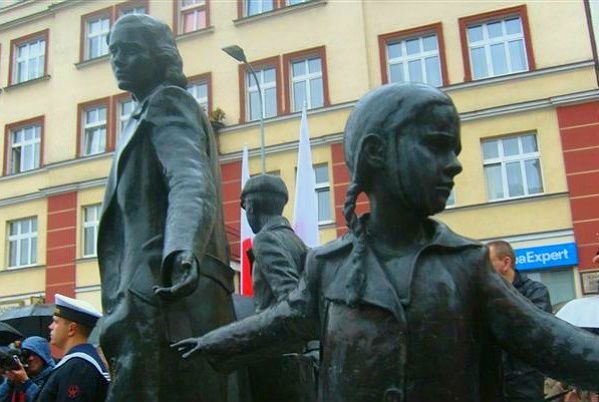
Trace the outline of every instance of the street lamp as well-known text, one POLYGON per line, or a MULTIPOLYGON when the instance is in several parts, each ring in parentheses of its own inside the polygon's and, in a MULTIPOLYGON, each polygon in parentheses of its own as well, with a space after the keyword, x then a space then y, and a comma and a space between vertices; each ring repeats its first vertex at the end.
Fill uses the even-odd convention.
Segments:
POLYGON ((266 173, 265 166, 265 148, 264 125, 263 95, 258 78, 255 71, 252 67, 248 62, 243 49, 237 45, 233 45, 222 48, 223 51, 233 58, 239 62, 243 63, 249 70, 253 77, 257 85, 259 94, 260 126, 261 150, 261 161, 262 173, 266 173))

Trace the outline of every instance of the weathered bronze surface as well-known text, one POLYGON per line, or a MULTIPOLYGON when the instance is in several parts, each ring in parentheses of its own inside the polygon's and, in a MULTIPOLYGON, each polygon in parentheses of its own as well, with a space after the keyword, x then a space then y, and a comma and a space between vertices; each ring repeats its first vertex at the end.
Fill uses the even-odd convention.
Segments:
MULTIPOLYGON (((252 247, 249 252, 253 261, 252 275, 255 309, 258 313, 284 300, 298 285, 300 276, 303 270, 308 249, 290 226, 288 220, 281 215, 288 200, 288 191, 282 179, 274 175, 262 174, 248 179, 241 194, 241 205, 245 209, 248 222, 256 235, 253 240, 252 247)), ((251 365, 249 371, 253 402, 310 402, 316 399, 315 371, 313 366, 316 362, 310 357, 303 355, 304 342, 295 342, 295 346, 289 345, 288 352, 293 352, 291 356, 276 357, 251 365)))
POLYGON ((101 276, 104 317, 99 340, 114 374, 107 401, 188 401, 223 402, 227 400, 228 377, 214 371, 203 358, 184 361, 168 347, 169 343, 196 334, 202 334, 235 320, 231 296, 233 285, 222 213, 220 173, 214 136, 207 118, 191 95, 185 90, 186 79, 182 72, 182 63, 171 30, 166 24, 146 15, 129 15, 118 20, 110 31, 109 44, 112 66, 119 88, 131 92, 137 104, 117 146, 106 190, 99 229, 98 254, 101 276))
POLYGON ((492 352, 496 344, 552 377, 589 389, 598 388, 599 342, 597 337, 570 325, 537 308, 494 272, 486 248, 477 242, 455 234, 445 225, 428 217, 443 210, 453 185, 453 178, 462 170, 457 158, 461 148, 459 116, 450 98, 436 88, 418 84, 390 84, 372 91, 359 101, 349 118, 344 137, 345 158, 352 177, 347 193, 344 212, 350 231, 347 235, 310 253, 298 288, 284 301, 260 314, 194 339, 185 340, 174 345, 187 357, 198 351, 222 371, 287 351, 293 340, 320 337, 322 344, 320 371, 319 400, 329 402, 424 401, 488 402, 501 398, 500 355, 492 352), (363 192, 369 197, 371 213, 358 218, 354 213, 357 196, 363 192))

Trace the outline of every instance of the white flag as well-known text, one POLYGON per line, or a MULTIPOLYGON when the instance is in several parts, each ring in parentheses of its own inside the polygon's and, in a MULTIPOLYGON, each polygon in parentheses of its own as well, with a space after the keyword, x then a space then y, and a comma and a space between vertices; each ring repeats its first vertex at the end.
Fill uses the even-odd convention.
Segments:
MULTIPOLYGON (((240 267, 241 271, 240 286, 241 294, 249 296, 253 294, 252 287, 251 266, 246 252, 251 248, 253 235, 252 230, 247 220, 245 210, 241 207, 240 214, 240 267)), ((241 167, 241 192, 250 176, 249 171, 249 160, 247 144, 244 144, 241 167)))
POLYGON ((316 185, 314 169, 313 170, 310 145, 310 136, 307 121, 306 105, 304 104, 302 111, 300 130, 295 195, 293 227, 296 233, 304 242, 309 247, 319 246, 318 209, 317 197, 315 190, 316 185))

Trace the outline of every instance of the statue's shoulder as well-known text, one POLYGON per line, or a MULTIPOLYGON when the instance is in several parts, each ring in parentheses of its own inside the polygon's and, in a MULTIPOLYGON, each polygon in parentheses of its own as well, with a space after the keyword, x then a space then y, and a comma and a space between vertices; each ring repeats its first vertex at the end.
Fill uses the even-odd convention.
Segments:
POLYGON ((354 237, 352 233, 350 231, 344 235, 334 240, 329 242, 322 246, 317 247, 311 250, 311 252, 315 258, 328 258, 336 256, 341 256, 350 253, 352 249, 353 241, 354 237))

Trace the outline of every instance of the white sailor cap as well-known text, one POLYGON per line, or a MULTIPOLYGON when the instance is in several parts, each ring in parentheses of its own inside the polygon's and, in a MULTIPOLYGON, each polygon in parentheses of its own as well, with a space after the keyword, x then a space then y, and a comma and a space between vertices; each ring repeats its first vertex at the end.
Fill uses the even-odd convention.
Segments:
POLYGON ((58 294, 55 294, 55 306, 54 315, 80 324, 90 328, 94 327, 98 319, 103 315, 89 303, 85 301, 75 299, 58 294))

